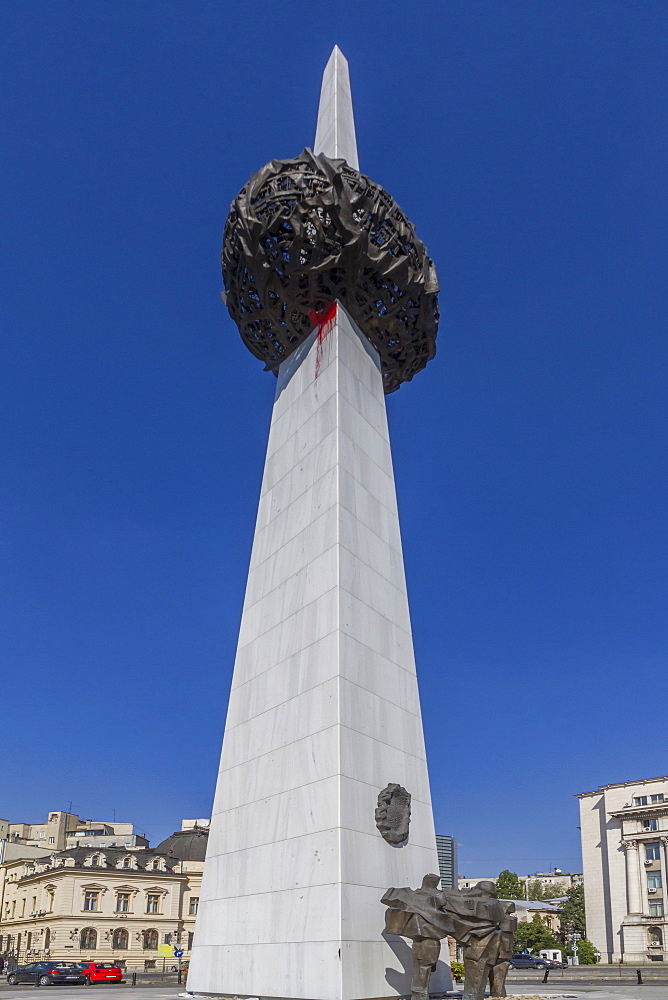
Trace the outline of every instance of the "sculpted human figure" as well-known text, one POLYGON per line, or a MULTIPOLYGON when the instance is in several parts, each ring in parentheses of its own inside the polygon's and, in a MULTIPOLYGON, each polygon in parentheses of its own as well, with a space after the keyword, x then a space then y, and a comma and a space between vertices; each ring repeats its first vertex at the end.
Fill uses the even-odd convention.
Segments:
POLYGON ((386 932, 410 938, 413 942, 413 967, 412 1000, 428 1000, 430 978, 440 954, 440 941, 447 935, 454 937, 464 948, 465 979, 463 1000, 483 1000, 487 980, 490 984, 492 996, 505 997, 505 980, 510 961, 517 920, 513 915, 514 903, 497 900, 494 882, 482 882, 472 889, 461 891, 457 889, 439 890, 439 875, 426 875, 419 890, 407 888, 387 890, 381 901, 389 908, 386 914, 386 932))
POLYGON ((441 939, 452 933, 450 917, 440 908, 441 894, 438 888, 440 880, 439 876, 431 874, 424 877, 420 889, 414 890, 409 888, 389 889, 380 900, 389 908, 386 912, 386 933, 410 938, 412 942, 413 968, 411 990, 412 1000, 429 1000, 429 982, 439 957, 441 939))
POLYGON ((463 1000, 483 1000, 487 982, 489 982, 491 997, 506 997, 505 981, 513 951, 513 945, 517 922, 514 902, 497 900, 495 883, 484 880, 469 890, 462 890, 461 895, 476 899, 485 917, 478 930, 472 928, 466 939, 461 941, 464 952, 465 978, 463 1000))

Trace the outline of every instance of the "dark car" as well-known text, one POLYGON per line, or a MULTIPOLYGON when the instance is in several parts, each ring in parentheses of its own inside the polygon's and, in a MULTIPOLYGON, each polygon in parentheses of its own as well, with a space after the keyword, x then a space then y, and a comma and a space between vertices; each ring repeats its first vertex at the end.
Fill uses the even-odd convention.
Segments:
POLYGON ((529 954, 519 953, 512 955, 509 968, 534 968, 538 969, 553 968, 554 964, 550 961, 541 957, 537 957, 529 954))
POLYGON ((43 986, 49 986, 57 983, 82 984, 86 982, 86 975, 79 965, 70 962, 43 961, 31 963, 25 966, 20 966, 7 975, 7 981, 11 986, 20 983, 38 983, 43 986))

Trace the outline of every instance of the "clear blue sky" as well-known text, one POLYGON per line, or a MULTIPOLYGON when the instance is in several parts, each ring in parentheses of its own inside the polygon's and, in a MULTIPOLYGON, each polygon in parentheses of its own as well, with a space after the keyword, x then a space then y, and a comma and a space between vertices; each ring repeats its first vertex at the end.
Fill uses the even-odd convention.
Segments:
POLYGON ((335 41, 350 60, 361 168, 393 194, 414 222, 440 270, 442 319, 436 360, 388 401, 437 827, 461 840, 460 870, 471 875, 580 865, 575 793, 609 782, 666 773, 666 359, 668 5, 665 1, 475 0, 309 3, 142 0, 4 0, 0 14, 2 265, 0 269, 2 478, 1 483, 1 817, 32 822, 69 803, 84 817, 132 819, 156 842, 189 817, 210 811, 275 381, 245 349, 222 304, 218 256, 229 203, 250 174, 272 158, 295 155, 312 141, 321 73, 335 41))

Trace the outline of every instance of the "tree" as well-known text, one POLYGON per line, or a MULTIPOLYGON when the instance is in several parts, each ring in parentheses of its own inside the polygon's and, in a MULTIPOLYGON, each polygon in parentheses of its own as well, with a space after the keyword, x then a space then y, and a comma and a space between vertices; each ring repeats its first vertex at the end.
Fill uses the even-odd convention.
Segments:
POLYGON ((517 874, 513 873, 508 870, 502 870, 499 875, 496 882, 496 890, 498 898, 507 900, 520 899, 524 899, 524 887, 517 874))
POLYGON ((543 886, 542 900, 549 900, 563 897, 567 895, 569 887, 566 882, 557 882, 552 884, 543 886))
POLYGON ((535 914, 531 922, 519 922, 514 940, 514 951, 520 952, 524 951, 537 952, 543 949, 559 949, 561 945, 545 922, 540 914, 535 914))
POLYGON ((584 937, 586 934, 585 911, 584 886, 580 885, 574 885, 569 888, 566 894, 568 898, 563 904, 561 916, 562 927, 567 935, 573 932, 577 932, 584 937))
POLYGON ((567 894, 568 887, 565 882, 558 882, 551 884, 543 884, 539 878, 528 880, 527 889, 528 894, 527 899, 537 901, 544 901, 556 898, 562 897, 567 894))
POLYGON ((539 879, 533 879, 528 881, 527 886, 527 899, 533 901, 539 901, 543 900, 543 885, 539 879))
POLYGON ((583 938, 578 941, 577 948, 577 952, 579 963, 584 965, 595 964, 598 962, 599 957, 591 941, 585 938, 583 938))

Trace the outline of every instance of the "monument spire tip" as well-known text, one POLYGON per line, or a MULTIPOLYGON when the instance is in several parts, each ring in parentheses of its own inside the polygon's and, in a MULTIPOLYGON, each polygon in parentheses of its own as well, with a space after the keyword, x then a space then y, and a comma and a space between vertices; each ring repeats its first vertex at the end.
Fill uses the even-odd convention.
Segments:
POLYGON ((349 165, 358 170, 359 166, 348 64, 347 60, 336 43, 324 68, 314 145, 314 152, 323 153, 332 159, 344 158, 349 165))

